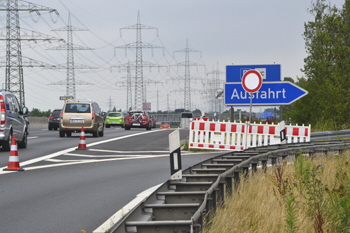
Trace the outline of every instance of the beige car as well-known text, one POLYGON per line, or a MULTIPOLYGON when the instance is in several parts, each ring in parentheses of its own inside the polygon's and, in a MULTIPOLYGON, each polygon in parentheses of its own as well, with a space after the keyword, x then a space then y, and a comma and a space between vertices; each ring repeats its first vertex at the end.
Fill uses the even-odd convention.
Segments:
POLYGON ((104 136, 104 118, 101 110, 97 103, 89 100, 82 100, 84 101, 76 100, 70 100, 65 103, 62 110, 60 114, 59 135, 61 137, 66 137, 64 136, 70 137, 72 133, 80 133, 83 126, 85 133, 91 133, 95 137, 104 136))

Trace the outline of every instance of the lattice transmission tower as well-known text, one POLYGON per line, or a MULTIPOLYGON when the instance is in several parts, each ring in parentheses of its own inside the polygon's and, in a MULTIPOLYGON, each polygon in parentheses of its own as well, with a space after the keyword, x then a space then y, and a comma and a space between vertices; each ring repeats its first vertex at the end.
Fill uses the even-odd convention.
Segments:
MULTIPOLYGON (((128 62, 127 64, 121 65, 127 68, 127 72, 135 71, 135 86, 134 103, 135 101, 134 107, 139 110, 143 109, 143 103, 145 100, 144 88, 144 84, 143 67, 160 67, 159 65, 148 62, 143 61, 142 54, 143 49, 147 48, 149 49, 158 48, 162 48, 164 47, 154 45, 147 43, 142 42, 142 30, 147 29, 152 29, 157 30, 157 28, 141 24, 140 19, 140 15, 138 11, 137 22, 135 25, 128 26, 120 29, 120 34, 122 35, 121 31, 125 29, 131 29, 136 30, 136 42, 127 44, 126 45, 115 47, 128 50, 126 49, 134 49, 136 56, 135 62, 128 62)), ((128 72, 128 87, 127 91, 130 91, 132 85, 131 80, 131 76, 128 72)), ((127 101, 128 108, 130 107, 129 103, 131 103, 131 96, 129 92, 127 95, 128 100, 127 101)))
POLYGON ((179 50, 173 52, 184 52, 185 54, 185 61, 177 63, 176 65, 179 66, 184 66, 185 70, 184 81, 184 91, 183 89, 184 95, 184 109, 187 111, 191 111, 191 77, 190 70, 191 66, 204 66, 204 65, 193 62, 190 61, 190 53, 193 52, 199 52, 201 55, 201 52, 197 50, 191 49, 189 48, 188 44, 188 40, 186 40, 186 48, 179 50))
POLYGON ((208 93, 209 111, 217 112, 221 112, 223 102, 224 101, 216 96, 218 91, 223 89, 223 82, 220 78, 220 74, 225 74, 219 70, 218 63, 217 65, 217 69, 213 68, 213 70, 207 73, 207 74, 211 76, 211 78, 208 82, 208 93))
POLYGON ((6 40, 6 62, 1 62, 0 66, 5 66, 5 89, 6 89, 14 93, 17 97, 21 105, 25 107, 25 96, 23 74, 23 67, 27 66, 34 67, 40 67, 51 66, 51 65, 28 58, 22 58, 21 40, 54 40, 59 39, 29 30, 24 30, 20 28, 19 17, 19 12, 22 11, 33 12, 40 15, 40 11, 46 11, 58 13, 55 9, 50 8, 24 1, 12 0, 0 0, 0 11, 6 11, 6 29, 1 32, 1 37, 5 36, 6 32, 6 39, 0 39, 2 40, 6 40))
MULTIPOLYGON (((135 90, 137 85, 135 76, 131 74, 136 68, 136 63, 134 62, 127 62, 127 63, 116 66, 112 66, 114 67, 118 67, 119 69, 127 72, 126 81, 127 82, 117 82, 116 85, 120 84, 124 87, 126 83, 127 92, 126 105, 126 110, 134 109, 135 105, 136 107, 136 102, 133 106, 132 101, 132 89, 134 89, 135 90)), ((146 85, 151 84, 156 84, 161 83, 161 82, 149 80, 146 80, 143 78, 144 89, 143 102, 146 102, 146 88, 145 90, 146 85)), ((157 68, 164 67, 164 66, 151 63, 143 61, 143 67, 159 67, 157 68)), ((135 99, 136 97, 136 92, 135 94, 135 99)))
POLYGON ((71 21, 70 15, 69 13, 68 21, 68 25, 64 27, 52 30, 55 31, 67 31, 67 39, 66 44, 53 48, 47 50, 67 50, 67 60, 66 64, 61 64, 55 67, 55 69, 67 69, 67 74, 66 81, 59 81, 50 85, 66 85, 66 96, 73 96, 73 99, 76 99, 76 85, 93 85, 87 82, 81 81, 75 81, 75 69, 93 69, 96 67, 92 67, 81 64, 74 64, 74 50, 93 50, 90 48, 73 44, 73 31, 89 31, 86 29, 79 28, 72 26, 71 21))

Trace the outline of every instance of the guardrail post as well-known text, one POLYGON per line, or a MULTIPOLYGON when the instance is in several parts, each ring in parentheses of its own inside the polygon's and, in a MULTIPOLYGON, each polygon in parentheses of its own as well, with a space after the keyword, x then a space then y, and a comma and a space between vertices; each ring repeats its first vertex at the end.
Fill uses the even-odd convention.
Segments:
POLYGON ((251 163, 252 169, 252 174, 256 173, 257 171, 257 167, 258 163, 254 161, 254 162, 251 163))
POLYGON ((249 167, 243 167, 243 174, 245 179, 248 178, 249 174, 249 167))
POLYGON ((225 198, 225 192, 224 188, 225 184, 225 181, 220 181, 219 183, 218 198, 217 200, 218 206, 223 207, 224 202, 225 198))
POLYGON ((276 165, 276 159, 277 158, 273 157, 269 159, 271 159, 271 162, 272 166, 276 165))
POLYGON ((218 189, 215 189, 212 194, 212 200, 213 198, 212 205, 211 213, 214 214, 216 213, 217 206, 218 196, 217 197, 218 193, 218 189))
MULTIPOLYGON (((193 233, 200 233, 202 228, 203 228, 209 223, 210 219, 208 215, 209 215, 208 212, 202 212, 200 215, 199 219, 195 222, 193 224, 193 233)), ((208 203, 207 203, 206 208, 207 210, 207 207, 208 203)))
MULTIPOLYGON (((202 228, 201 227, 201 226, 194 226, 193 229, 193 233, 200 233, 202 228)), ((205 225, 202 224, 203 227, 205 225)))
POLYGON ((204 211, 201 215, 201 217, 200 221, 203 227, 210 222, 210 218, 211 202, 212 201, 211 198, 208 198, 206 202, 205 213, 204 211))
POLYGON ((282 154, 281 156, 282 162, 281 160, 282 164, 288 163, 287 162, 287 160, 288 154, 282 154))
POLYGON ((262 168, 264 172, 265 174, 267 170, 267 159, 261 159, 262 167, 262 168))
POLYGON ((234 186, 235 190, 237 190, 240 183, 240 171, 235 171, 233 172, 234 176, 234 186))
POLYGON ((228 176, 226 178, 226 190, 227 196, 231 196, 232 192, 232 177, 228 176))

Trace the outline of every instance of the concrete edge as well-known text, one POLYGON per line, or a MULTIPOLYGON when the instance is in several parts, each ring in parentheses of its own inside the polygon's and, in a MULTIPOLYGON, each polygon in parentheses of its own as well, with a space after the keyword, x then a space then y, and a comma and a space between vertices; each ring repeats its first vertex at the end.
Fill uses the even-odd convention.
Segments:
POLYGON ((157 189, 164 183, 157 185, 150 188, 137 195, 136 198, 135 198, 122 208, 113 215, 108 219, 101 225, 96 229, 92 232, 95 233, 103 233, 107 232, 118 222, 122 219, 130 212, 149 196, 157 189))

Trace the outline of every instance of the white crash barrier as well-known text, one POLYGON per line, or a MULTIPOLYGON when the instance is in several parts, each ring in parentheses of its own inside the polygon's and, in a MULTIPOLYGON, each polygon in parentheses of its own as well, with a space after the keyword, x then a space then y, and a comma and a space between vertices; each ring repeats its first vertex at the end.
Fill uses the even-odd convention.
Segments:
POLYGON ((272 124, 262 124, 235 122, 227 122, 211 121, 200 119, 195 119, 190 123, 189 144, 189 148, 211 149, 240 151, 248 148, 269 145, 280 144, 281 142, 280 136, 281 130, 281 124, 285 131, 286 143, 309 142, 310 138, 311 125, 307 126, 289 125, 285 126, 280 123, 276 125, 272 124), (248 132, 245 131, 248 127, 248 132))

